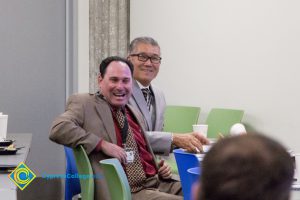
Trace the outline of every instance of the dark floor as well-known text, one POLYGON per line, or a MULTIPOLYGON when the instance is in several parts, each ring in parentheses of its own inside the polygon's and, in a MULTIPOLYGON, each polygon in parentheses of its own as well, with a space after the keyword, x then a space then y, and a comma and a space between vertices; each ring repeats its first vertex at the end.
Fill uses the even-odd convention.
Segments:
POLYGON ((38 177, 28 185, 23 191, 19 190, 18 189, 17 195, 17 199, 20 200, 62 200, 64 199, 64 195, 63 184, 61 180, 61 179, 46 180, 46 179, 39 177, 38 177))

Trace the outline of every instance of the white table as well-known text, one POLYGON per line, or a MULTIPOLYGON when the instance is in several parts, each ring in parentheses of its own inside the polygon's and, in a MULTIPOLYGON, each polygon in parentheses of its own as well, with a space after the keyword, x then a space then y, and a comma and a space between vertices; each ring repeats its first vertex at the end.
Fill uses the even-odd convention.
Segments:
POLYGON ((300 200, 300 188, 298 184, 297 188, 293 188, 291 194, 291 200, 300 200))
MULTIPOLYGON (((21 133, 17 134, 9 134, 7 135, 7 139, 11 139, 15 140, 14 144, 18 147, 24 146, 25 147, 17 151, 16 155, 0 155, 0 167, 17 167, 20 162, 24 162, 26 165, 26 160, 30 147, 32 136, 32 134, 26 133, 21 133)), ((1 199, 6 199, 13 200, 17 199, 17 187, 8 177, 9 172, 1 172, 0 175, 0 195, 1 199)))

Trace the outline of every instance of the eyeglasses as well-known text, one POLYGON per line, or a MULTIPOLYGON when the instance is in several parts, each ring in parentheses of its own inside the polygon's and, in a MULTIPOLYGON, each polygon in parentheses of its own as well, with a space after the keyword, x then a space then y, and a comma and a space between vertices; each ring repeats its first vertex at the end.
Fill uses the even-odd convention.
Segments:
POLYGON ((158 64, 160 63, 162 58, 158 56, 152 56, 152 57, 145 55, 147 54, 140 53, 138 54, 132 54, 129 56, 137 56, 139 61, 146 62, 149 58, 152 64, 158 64))

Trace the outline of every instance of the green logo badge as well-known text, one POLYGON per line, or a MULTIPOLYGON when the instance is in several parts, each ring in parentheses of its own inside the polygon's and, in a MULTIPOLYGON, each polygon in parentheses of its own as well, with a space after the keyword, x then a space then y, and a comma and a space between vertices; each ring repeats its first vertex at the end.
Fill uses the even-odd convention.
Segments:
POLYGON ((36 176, 22 161, 8 176, 10 180, 12 180, 16 186, 17 186, 22 190, 24 190, 36 177, 36 176))

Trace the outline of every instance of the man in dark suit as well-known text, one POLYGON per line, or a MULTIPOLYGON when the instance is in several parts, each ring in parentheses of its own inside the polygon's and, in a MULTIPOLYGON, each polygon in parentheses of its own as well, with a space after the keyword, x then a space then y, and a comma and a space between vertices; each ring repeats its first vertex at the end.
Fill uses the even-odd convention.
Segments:
MULTIPOLYGON (((169 147, 171 144, 186 149, 191 152, 196 152, 202 149, 203 137, 199 133, 179 134, 166 132, 162 132, 163 130, 164 115, 166 104, 164 93, 159 88, 152 84, 152 82, 158 74, 161 62, 161 53, 159 44, 152 37, 137 37, 130 43, 128 58, 134 65, 133 82, 133 91, 129 103, 141 112, 146 123, 146 128, 147 134, 153 135, 153 137, 158 137, 162 140, 168 143, 169 147)), ((165 156, 169 154, 168 149, 164 149, 165 156)), ((158 144, 150 144, 154 147, 158 144)))
POLYGON ((194 187, 195 200, 226 200, 230 199, 239 200, 286 200, 290 199, 291 186, 293 181, 294 165, 292 158, 285 148, 278 142, 266 136, 254 133, 250 133, 243 135, 235 136, 223 139, 216 143, 205 156, 201 164, 201 168, 200 185, 194 187))
MULTIPOLYGON (((133 199, 182 199, 182 195, 180 182, 170 179, 171 175, 170 168, 162 161, 157 164, 154 158, 153 150, 158 150, 151 147, 147 136, 144 131, 143 117, 130 106, 126 104, 132 93, 132 80, 133 66, 128 60, 118 57, 108 57, 101 62, 100 67, 100 74, 98 78, 98 83, 100 92, 96 94, 82 94, 72 95, 67 102, 66 111, 55 119, 52 126, 50 134, 50 139, 57 143, 72 147, 83 145, 88 155, 95 174, 101 174, 102 172, 99 163, 100 160, 113 157, 118 159, 122 164, 127 175, 131 190, 133 199), (127 153, 135 156, 128 158, 127 153)), ((106 183, 104 179, 95 179, 95 199, 110 199, 106 183)), ((159 140, 153 143, 158 143, 162 146, 166 146, 165 141, 159 140)))

